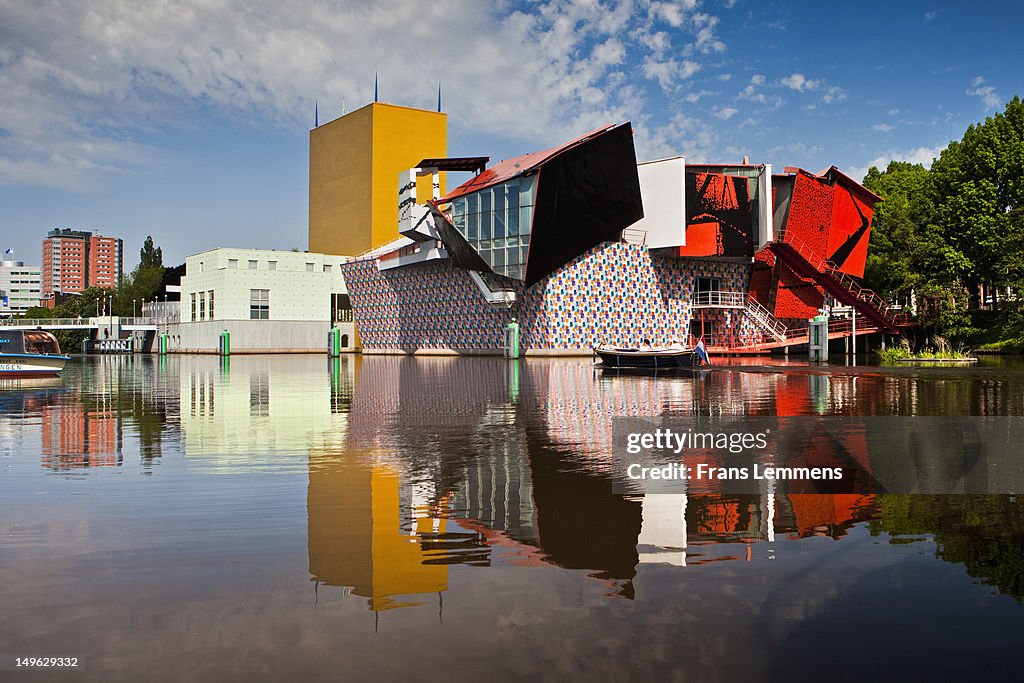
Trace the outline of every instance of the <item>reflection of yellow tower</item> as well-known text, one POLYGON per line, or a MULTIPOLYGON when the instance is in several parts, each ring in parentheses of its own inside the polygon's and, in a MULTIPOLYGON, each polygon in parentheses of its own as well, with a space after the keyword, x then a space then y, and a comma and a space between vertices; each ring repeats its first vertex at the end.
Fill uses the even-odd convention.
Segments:
POLYGON ((377 611, 421 604, 399 597, 447 591, 447 565, 428 565, 419 538, 421 533, 444 530, 444 521, 423 517, 417 518, 413 527, 401 523, 400 481, 398 473, 388 466, 374 463, 369 454, 347 453, 343 455, 311 455, 309 468, 308 513, 309 571, 318 580, 330 585, 351 587, 353 593, 370 599, 370 609, 377 611))
MULTIPOLYGON (((375 102, 310 131, 309 204, 308 249, 313 252, 354 256, 398 238, 398 174, 414 167, 423 159, 445 157, 447 152, 446 114, 375 102)), ((417 196, 430 198, 429 175, 417 190, 417 196)), ((442 176, 440 192, 444 193, 444 180, 442 176)))

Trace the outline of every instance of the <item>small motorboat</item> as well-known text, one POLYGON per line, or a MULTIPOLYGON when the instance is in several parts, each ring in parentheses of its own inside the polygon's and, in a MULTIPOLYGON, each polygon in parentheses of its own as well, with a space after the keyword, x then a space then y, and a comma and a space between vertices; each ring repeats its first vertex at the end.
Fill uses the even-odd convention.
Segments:
POLYGON ((49 332, 42 330, 4 330, 0 327, 0 379, 13 379, 58 376, 69 357, 61 354, 57 339, 49 332))
POLYGON ((647 349, 607 346, 603 345, 594 348, 595 355, 599 357, 603 368, 620 369, 693 369, 710 365, 710 360, 702 341, 692 348, 674 347, 647 349))

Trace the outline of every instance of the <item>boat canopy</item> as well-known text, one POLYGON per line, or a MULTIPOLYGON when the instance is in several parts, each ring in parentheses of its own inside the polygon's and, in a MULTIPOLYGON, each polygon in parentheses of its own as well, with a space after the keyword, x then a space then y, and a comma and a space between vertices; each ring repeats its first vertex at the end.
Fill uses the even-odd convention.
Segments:
POLYGON ((0 330, 0 353, 23 354, 60 355, 59 345, 56 338, 49 332, 41 330, 32 330, 28 331, 16 330, 6 331, 0 330))

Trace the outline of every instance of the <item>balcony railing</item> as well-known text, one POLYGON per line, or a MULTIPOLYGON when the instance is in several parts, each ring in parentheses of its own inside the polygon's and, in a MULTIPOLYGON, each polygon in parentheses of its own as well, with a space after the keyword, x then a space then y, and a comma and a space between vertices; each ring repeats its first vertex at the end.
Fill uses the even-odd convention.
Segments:
POLYGON ((694 293, 692 301, 693 308, 744 308, 745 304, 746 294, 742 292, 720 291, 698 291, 694 293))

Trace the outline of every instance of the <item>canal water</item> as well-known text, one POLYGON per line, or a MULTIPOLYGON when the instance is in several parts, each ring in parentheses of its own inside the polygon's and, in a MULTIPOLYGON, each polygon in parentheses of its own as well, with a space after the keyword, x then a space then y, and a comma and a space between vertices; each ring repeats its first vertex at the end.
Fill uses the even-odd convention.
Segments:
POLYGON ((757 360, 695 377, 603 376, 586 360, 547 359, 344 357, 124 357, 74 358, 60 379, 0 386, 0 632, 1 680, 410 680, 793 680, 812 676, 840 680, 952 680, 1002 675, 1016 669, 1024 628, 1024 509, 1015 495, 914 495, 902 493, 704 493, 643 496, 616 492, 614 417, 661 418, 710 414, 750 416, 1024 416, 1024 369, 1011 363, 969 369, 848 367, 808 368, 807 363, 757 360), (13 671, 15 657, 76 657, 75 672, 13 671))

